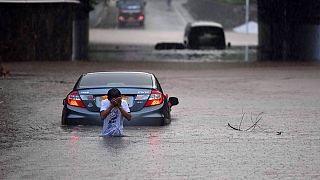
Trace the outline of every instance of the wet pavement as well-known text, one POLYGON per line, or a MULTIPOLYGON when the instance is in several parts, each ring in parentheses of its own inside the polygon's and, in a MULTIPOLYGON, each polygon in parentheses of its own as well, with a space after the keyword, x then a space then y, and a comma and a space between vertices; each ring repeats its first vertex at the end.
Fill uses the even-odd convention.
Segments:
POLYGON ((118 62, 44 62, 4 63, 5 67, 11 70, 11 76, 0 79, 0 162, 1 168, 0 179, 320 179, 320 123, 319 119, 320 99, 320 66, 316 64, 282 63, 219 63, 205 62, 201 63, 171 62, 118 62), (122 70, 155 72, 166 94, 179 97, 180 104, 172 110, 173 119, 171 125, 160 127, 125 127, 125 137, 104 139, 99 136, 102 126, 75 126, 65 127, 60 125, 62 100, 71 89, 80 74, 95 71, 112 71, 122 70), (237 131, 228 127, 228 123, 243 130, 253 125, 262 111, 261 119, 252 131, 237 131))
MULTIPOLYGON (((320 179, 320 123, 319 119, 320 99, 320 68, 319 64, 285 63, 255 63, 255 48, 249 50, 249 62, 243 63, 244 59, 243 47, 232 48, 225 51, 153 51, 153 44, 159 41, 180 41, 184 26, 190 18, 181 5, 185 0, 173 1, 173 9, 166 11, 165 1, 149 0, 147 6, 147 19, 145 28, 125 28, 119 31, 105 28, 117 28, 113 17, 109 14, 116 15, 113 11, 106 11, 106 7, 100 5, 90 25, 100 29, 90 29, 90 61, 74 62, 36 62, 4 63, 5 68, 11 70, 11 75, 0 79, 0 179, 320 179), (95 71, 144 71, 156 74, 166 94, 180 98, 180 104, 172 109, 172 124, 161 127, 125 127, 125 137, 105 139, 99 136, 102 126, 61 126, 62 99, 70 92, 79 76, 83 73, 95 71), (229 127, 228 123, 234 127, 244 130, 252 126, 261 117, 259 123, 248 131, 237 131, 229 127)), ((257 41, 256 35, 243 35, 227 33, 227 42, 229 37, 234 45, 256 45, 257 41)))

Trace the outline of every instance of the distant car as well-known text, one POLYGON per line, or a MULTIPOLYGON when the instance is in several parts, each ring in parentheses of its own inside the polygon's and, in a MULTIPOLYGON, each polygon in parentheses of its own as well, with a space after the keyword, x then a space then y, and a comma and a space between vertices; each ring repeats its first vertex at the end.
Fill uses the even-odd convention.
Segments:
POLYGON ((145 18, 145 8, 146 2, 143 0, 119 0, 117 1, 118 13, 118 22, 119 26, 123 26, 129 24, 137 24, 141 26, 144 26, 145 18))
POLYGON ((184 36, 184 43, 187 49, 225 49, 226 47, 225 35, 223 27, 221 24, 215 22, 205 21, 198 21, 200 22, 188 23, 185 29, 184 36))
POLYGON ((108 90, 115 87, 119 89, 122 94, 122 98, 128 102, 132 117, 131 121, 125 121, 123 125, 163 125, 171 123, 171 107, 178 104, 178 98, 174 97, 168 98, 168 95, 164 94, 159 82, 154 74, 142 72, 95 72, 81 75, 71 92, 66 97, 63 101, 63 108, 61 121, 62 125, 81 124, 89 124, 102 125, 102 121, 100 117, 100 109, 101 101, 107 98, 107 94, 108 90))

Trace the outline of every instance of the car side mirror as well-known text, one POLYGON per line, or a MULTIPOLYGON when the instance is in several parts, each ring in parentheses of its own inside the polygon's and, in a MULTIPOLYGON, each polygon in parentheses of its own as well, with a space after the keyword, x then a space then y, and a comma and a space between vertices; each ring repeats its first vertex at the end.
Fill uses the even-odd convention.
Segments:
POLYGON ((179 102, 178 98, 174 97, 170 97, 168 101, 170 102, 171 106, 174 106, 179 104, 179 102))

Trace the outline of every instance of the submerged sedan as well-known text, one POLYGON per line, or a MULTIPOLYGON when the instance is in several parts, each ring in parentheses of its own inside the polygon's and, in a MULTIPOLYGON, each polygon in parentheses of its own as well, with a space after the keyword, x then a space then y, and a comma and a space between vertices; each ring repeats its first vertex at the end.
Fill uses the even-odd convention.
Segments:
POLYGON ((142 72, 96 72, 94 73, 89 73, 81 75, 72 90, 63 101, 63 108, 61 121, 62 125, 91 124, 102 125, 103 122, 100 117, 100 111, 101 101, 107 98, 107 93, 110 88, 118 88, 122 94, 122 98, 128 102, 132 117, 131 121, 124 121, 124 125, 163 125, 171 123, 171 114, 170 116, 171 107, 178 104, 178 98, 174 97, 168 97, 163 91, 158 80, 157 79, 154 74, 142 72))

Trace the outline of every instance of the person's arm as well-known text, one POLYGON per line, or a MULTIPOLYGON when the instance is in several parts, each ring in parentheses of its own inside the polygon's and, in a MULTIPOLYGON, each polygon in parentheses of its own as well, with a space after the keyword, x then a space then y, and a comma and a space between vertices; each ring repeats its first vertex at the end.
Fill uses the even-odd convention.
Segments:
POLYGON ((122 99, 121 97, 116 99, 117 103, 117 107, 118 107, 122 115, 129 121, 130 121, 132 117, 128 106, 127 102, 124 102, 124 104, 122 104, 122 99))
POLYGON ((126 111, 122 106, 120 106, 118 107, 123 116, 129 121, 131 120, 131 113, 126 111))
POLYGON ((112 103, 109 103, 109 105, 106 109, 101 111, 100 114, 101 120, 104 120, 110 112, 114 106, 112 103))

